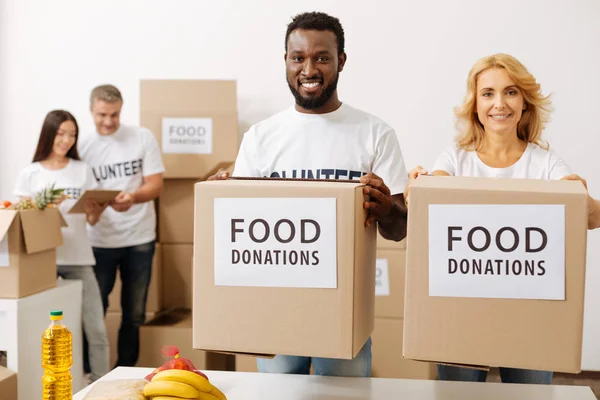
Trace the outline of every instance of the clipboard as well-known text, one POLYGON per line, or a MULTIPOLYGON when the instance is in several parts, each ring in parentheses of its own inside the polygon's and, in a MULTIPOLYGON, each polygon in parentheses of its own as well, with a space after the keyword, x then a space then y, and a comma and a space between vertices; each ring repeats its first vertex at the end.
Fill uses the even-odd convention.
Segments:
POLYGON ((93 200, 101 204, 114 200, 114 198, 122 191, 116 190, 86 190, 83 194, 71 208, 68 212, 68 214, 85 213, 84 202, 87 200, 93 200))

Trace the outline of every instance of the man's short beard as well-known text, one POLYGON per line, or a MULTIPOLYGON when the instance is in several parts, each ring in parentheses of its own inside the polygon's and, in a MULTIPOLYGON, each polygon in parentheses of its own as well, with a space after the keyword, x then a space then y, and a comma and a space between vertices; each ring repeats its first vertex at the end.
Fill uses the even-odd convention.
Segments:
POLYGON ((339 71, 335 77, 335 78, 325 89, 320 96, 307 98, 302 96, 298 90, 290 83, 289 79, 287 79, 288 86, 292 93, 295 98, 296 104, 301 107, 308 110, 316 109, 324 106, 327 102, 333 95, 336 90, 339 76, 339 71))

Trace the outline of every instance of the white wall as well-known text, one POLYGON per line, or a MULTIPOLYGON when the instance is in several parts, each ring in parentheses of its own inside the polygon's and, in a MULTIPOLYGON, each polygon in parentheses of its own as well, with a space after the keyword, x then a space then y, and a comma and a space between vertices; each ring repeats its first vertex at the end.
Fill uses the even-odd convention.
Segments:
MULTIPOLYGON (((467 72, 478 57, 497 52, 507 52, 519 58, 537 77, 546 93, 553 92, 555 109, 546 137, 573 169, 588 179, 592 194, 600 198, 599 162, 600 134, 596 117, 600 114, 600 3, 596 0, 506 0, 502 2, 423 0, 358 1, 306 0, 302 2, 229 0, 209 1, 110 0, 96 1, 63 0, 0 0, 0 198, 10 198, 18 170, 30 162, 44 115, 53 108, 66 108, 75 114, 84 132, 92 128, 88 107, 89 90, 96 84, 112 82, 122 89, 126 100, 122 120, 133 124, 139 122, 139 79, 146 78, 236 79, 238 83, 238 106, 241 129, 291 104, 292 99, 284 80, 283 46, 286 25, 295 13, 310 10, 328 11, 341 19, 346 32, 348 62, 340 80, 339 89, 341 100, 379 115, 395 127, 409 168, 419 164, 430 167, 436 156, 450 143, 455 132, 452 108, 462 100, 467 72)), ((584 368, 600 370, 600 344, 593 339, 600 337, 600 290, 588 290, 585 333, 584 368)), ((588 274, 588 289, 600 287, 600 231, 590 234, 588 274)))

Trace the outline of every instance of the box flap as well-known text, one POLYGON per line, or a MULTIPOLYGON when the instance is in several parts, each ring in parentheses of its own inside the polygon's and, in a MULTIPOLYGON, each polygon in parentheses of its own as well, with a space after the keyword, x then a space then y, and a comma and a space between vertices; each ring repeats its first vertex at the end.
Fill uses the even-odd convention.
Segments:
POLYGON ((21 222, 27 254, 30 254, 58 247, 63 244, 63 239, 61 231, 62 223, 60 213, 57 208, 50 208, 43 210, 28 210, 20 212, 21 222))
POLYGON ((8 377, 15 375, 16 373, 6 368, 7 367, 0 366, 0 382, 8 377))
POLYGON ((324 185, 333 185, 344 186, 353 191, 356 187, 367 186, 357 180, 326 179, 306 178, 282 178, 260 177, 231 177, 224 181, 212 181, 200 182, 203 184, 222 184, 222 182, 227 182, 234 185, 245 186, 249 186, 266 185, 270 186, 279 185, 287 183, 292 183, 296 186, 301 186, 309 188, 314 187, 321 187, 324 185))
POLYGON ((5 235, 8 231, 18 211, 14 210, 0 210, 0 241, 3 240, 5 235))
POLYGON ((500 191, 504 192, 508 191, 525 192, 554 193, 569 194, 588 194, 581 182, 561 180, 523 179, 493 178, 442 176, 421 176, 411 185, 411 190, 414 188, 433 188, 463 190, 494 191, 500 191))

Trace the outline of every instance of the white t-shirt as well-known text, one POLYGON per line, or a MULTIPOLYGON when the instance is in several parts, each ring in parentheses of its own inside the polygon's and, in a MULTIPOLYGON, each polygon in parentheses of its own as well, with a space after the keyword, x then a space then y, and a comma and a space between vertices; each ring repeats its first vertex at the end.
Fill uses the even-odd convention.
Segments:
MULTIPOLYGON (((78 149, 82 159, 91 166, 100 189, 125 191, 131 193, 135 192, 142 186, 144 177, 165 172, 157 141, 150 130, 139 127, 121 125, 113 135, 103 136, 95 132, 80 138, 78 149)), ((107 207, 101 216, 97 224, 93 226, 88 225, 88 231, 93 246, 101 248, 119 248, 139 245, 153 241, 156 237, 156 215, 153 200, 139 204, 133 204, 129 210, 124 212, 118 212, 111 207, 107 207)))
POLYGON ((432 171, 441 170, 446 172, 453 176, 532 179, 557 180, 565 176, 571 174, 571 170, 563 160, 551 149, 547 150, 533 143, 528 143, 526 150, 518 161, 511 166, 504 168, 494 168, 484 164, 475 151, 468 151, 454 146, 448 149, 439 156, 435 163, 432 171))
POLYGON ((54 183, 56 189, 65 189, 64 193, 72 197, 65 200, 58 207, 68 225, 62 228, 63 245, 57 248, 57 265, 74 265, 91 266, 95 264, 95 260, 90 242, 86 230, 86 214, 68 214, 68 212, 84 192, 97 187, 97 183, 89 166, 81 161, 70 159, 66 167, 58 170, 51 170, 44 167, 38 162, 30 164, 20 172, 14 191, 15 196, 32 197, 38 192, 46 188, 54 183))
POLYGON ((343 103, 337 110, 326 114, 307 114, 298 112, 295 107, 291 107, 271 117, 252 126, 244 136, 232 176, 338 179, 355 180, 370 172, 380 176, 393 194, 402 194, 408 181, 404 159, 395 132, 388 124, 374 116, 343 103))

